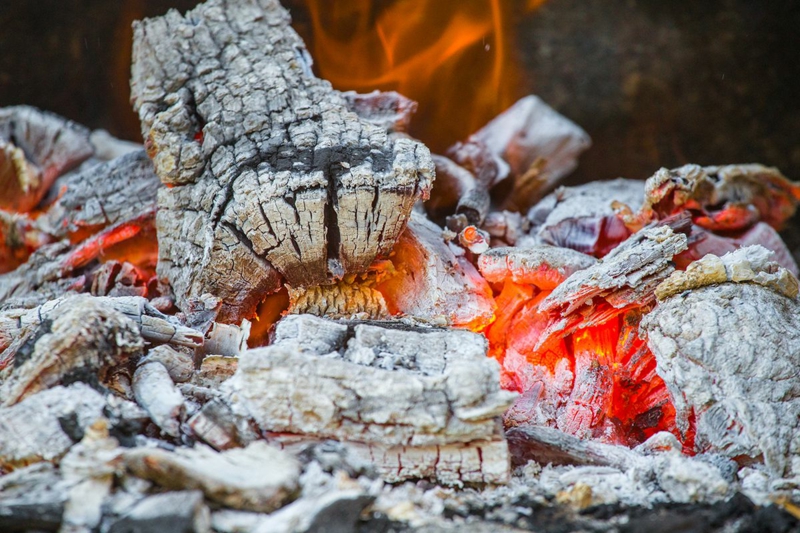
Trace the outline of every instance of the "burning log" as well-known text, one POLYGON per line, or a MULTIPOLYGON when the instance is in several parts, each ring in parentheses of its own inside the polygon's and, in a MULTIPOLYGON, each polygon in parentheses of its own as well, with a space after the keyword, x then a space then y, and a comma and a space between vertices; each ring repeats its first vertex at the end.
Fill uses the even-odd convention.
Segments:
POLYGON ((264 295, 279 288, 281 274, 294 287, 322 284, 348 273, 365 271, 376 256, 388 253, 403 229, 416 198, 427 196, 434 169, 427 148, 413 140, 392 134, 350 111, 348 99, 311 73, 310 59, 301 40, 289 26, 289 14, 275 1, 257 3, 209 1, 182 17, 176 12, 136 24, 132 84, 133 99, 158 176, 170 187, 158 193, 159 275, 170 283, 182 308, 192 298, 210 291, 224 300, 219 319, 232 322, 251 315, 264 295))
POLYGON ((747 247, 719 258, 710 256, 684 272, 677 272, 658 287, 659 303, 642 321, 642 327, 647 333, 649 346, 657 359, 659 372, 670 391, 677 413, 676 422, 683 435, 693 436, 693 451, 714 451, 745 462, 763 459, 770 471, 778 475, 793 475, 800 471, 798 460, 798 422, 800 415, 796 370, 800 353, 800 307, 797 302, 798 282, 792 275, 769 260, 769 253, 761 247, 747 247))

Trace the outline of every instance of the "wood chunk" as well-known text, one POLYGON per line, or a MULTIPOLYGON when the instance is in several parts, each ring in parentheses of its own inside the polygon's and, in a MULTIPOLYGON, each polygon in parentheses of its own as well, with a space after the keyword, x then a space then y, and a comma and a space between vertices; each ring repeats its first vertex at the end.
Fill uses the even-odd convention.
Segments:
POLYGON ((694 451, 712 451, 732 458, 758 460, 762 457, 771 472, 778 475, 796 475, 800 470, 800 398, 797 368, 800 361, 800 302, 756 283, 733 283, 729 282, 696 288, 667 298, 642 320, 642 327, 648 337, 648 344, 658 363, 657 371, 668 387, 677 412, 677 423, 682 432, 688 432, 693 418, 696 434, 694 451))
POLYGON ((543 300, 540 309, 549 312, 559 312, 561 316, 566 316, 585 306, 592 304, 594 298, 603 298, 616 308, 620 309, 634 302, 640 306, 646 303, 641 298, 646 298, 647 289, 651 292, 660 281, 664 279, 675 269, 669 264, 673 256, 687 248, 687 237, 681 233, 676 233, 666 226, 642 229, 616 248, 603 259, 587 269, 577 271, 543 300))
POLYGON ((346 100, 349 109, 354 112, 361 118, 389 132, 407 132, 412 116, 417 111, 417 103, 394 91, 375 91, 370 93, 360 94, 350 90, 341 94, 346 100))
POLYGON ((154 210, 158 189, 162 186, 154 171, 152 163, 143 149, 139 150, 102 164, 96 165, 84 171, 75 173, 64 179, 60 184, 60 193, 57 200, 45 213, 41 222, 48 234, 58 238, 62 238, 80 231, 94 230, 135 219, 143 214, 154 210))
POLYGON ((224 301, 219 319, 232 323, 252 314, 265 293, 278 289, 281 275, 294 287, 315 285, 366 269, 377 255, 388 253, 403 229, 416 199, 427 196, 434 173, 428 149, 414 140, 393 135, 349 110, 348 99, 314 76, 304 43, 290 27, 288 13, 274 0, 259 2, 210 0, 181 17, 176 11, 135 24, 132 76, 132 97, 157 174, 170 188, 158 192, 159 275, 170 282, 181 307, 191 298, 210 291, 224 301))
POLYGON ((752 245, 728 253, 720 257, 710 254, 690 264, 685 271, 675 271, 656 288, 655 294, 660 301, 681 292, 719 283, 732 282, 738 283, 749 282, 765 286, 790 298, 796 298, 798 294, 798 280, 792 273, 771 260, 774 253, 759 245, 752 245))
POLYGON ((509 164, 511 173, 517 179, 516 188, 523 187, 527 193, 524 197, 516 197, 512 194, 508 199, 518 205, 518 209, 523 210, 531 205, 574 169, 577 165, 578 156, 592 144, 589 136, 578 126, 551 108, 538 97, 531 95, 520 100, 473 135, 472 138, 485 144, 491 152, 502 158, 509 164), (543 163, 534 186, 525 183, 524 176, 536 163, 538 159, 543 163))
POLYGON ((270 446, 262 441, 251 444, 246 448, 234 449, 219 453, 201 445, 190 448, 179 448, 172 452, 160 449, 135 448, 125 453, 124 462, 129 471, 139 477, 153 481, 166 488, 178 490, 201 489, 208 499, 232 508, 264 512, 272 512, 279 507, 297 491, 301 465, 287 453, 270 446))
POLYGON ((92 297, 81 296, 72 298, 60 309, 61 313, 55 318, 44 318, 34 339, 30 341, 33 345, 30 351, 17 351, 13 367, 4 369, 5 378, 0 385, 0 404, 8 406, 16 403, 26 397, 60 383, 74 380, 107 383, 111 377, 113 368, 127 364, 131 357, 141 354, 145 343, 135 323, 113 308, 92 297))
POLYGON ((265 348, 250 350, 242 354, 236 374, 222 385, 234 412, 241 417, 250 418, 264 431, 284 432, 386 445, 431 445, 487 439, 497 434, 498 419, 516 395, 499 389, 498 368, 496 362, 485 357, 486 343, 482 337, 466 331, 441 331, 418 328, 410 331, 394 330, 358 323, 344 353, 313 354, 289 338, 265 348))
POLYGON ((94 150, 89 138, 89 131, 82 127, 61 117, 26 106, 0 108, 0 188, 4 191, 0 199, 0 208, 18 212, 28 212, 38 204, 57 177, 74 168, 93 154, 94 150))
POLYGON ((0 407, 0 473, 41 461, 58 461, 81 436, 67 430, 68 423, 72 420, 76 429, 82 434, 85 429, 101 416, 106 403, 100 394, 83 383, 75 383, 67 387, 58 386, 31 396, 10 407, 0 407))
POLYGON ((413 214, 406 230, 395 247, 391 259, 397 273, 389 276, 375 288, 383 294, 391 314, 401 314, 443 325, 468 328, 476 331, 481 329, 491 322, 494 312, 494 304, 491 289, 469 260, 464 257, 461 248, 449 246, 444 240, 440 228, 420 215, 413 214))
POLYGON ((210 512, 204 502, 203 493, 199 491, 173 491, 149 496, 139 501, 123 516, 112 523, 104 530, 110 533, 159 533, 168 531, 186 533, 210 533, 210 512))
POLYGON ((646 182, 646 198, 642 210, 642 216, 646 218, 663 218, 685 209, 693 209, 693 221, 700 226, 711 231, 732 231, 745 230, 760 220, 779 230, 795 212, 800 198, 800 184, 788 180, 775 168, 755 164, 702 167, 698 165, 688 165, 672 170, 662 168, 646 182))
POLYGON ((180 425, 185 415, 184 398, 180 391, 174 385, 166 368, 162 363, 155 361, 151 361, 142 363, 135 371, 132 384, 134 395, 138 404, 147 411, 151 419, 165 434, 175 438, 180 437, 180 425))
POLYGON ((642 205, 644 194, 644 186, 642 181, 619 178, 611 181, 595 181, 575 187, 562 187, 544 198, 529 210, 527 215, 531 225, 529 236, 522 239, 522 244, 547 244, 572 249, 599 257, 604 256, 632 233, 621 214, 637 211, 642 205))
POLYGON ((478 260, 478 266, 481 273, 489 282, 498 283, 509 281, 520 284, 531 284, 543 290, 552 290, 574 273, 594 265, 596 261, 593 257, 567 248, 543 245, 528 248, 520 247, 510 247, 494 248, 482 254, 478 260))

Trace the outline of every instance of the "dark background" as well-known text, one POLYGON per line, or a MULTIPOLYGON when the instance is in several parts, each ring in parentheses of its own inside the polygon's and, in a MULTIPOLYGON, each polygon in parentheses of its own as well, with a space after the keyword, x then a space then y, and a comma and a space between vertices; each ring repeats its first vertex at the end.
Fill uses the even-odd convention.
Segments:
MULTIPOLYGON (((571 182, 620 176, 645 179, 661 166, 675 166, 689 162, 705 164, 756 162, 777 166, 791 179, 800 179, 800 4, 790 0, 749 1, 741 0, 700 1, 694 0, 550 0, 534 12, 519 19, 515 50, 525 68, 522 91, 535 93, 588 131, 594 143, 571 182)), ((94 128, 102 127, 123 138, 139 140, 139 125, 130 108, 128 84, 132 19, 163 14, 170 6, 183 10, 193 7, 195 0, 0 0, 0 106, 26 103, 53 111, 94 128)), ((302 0, 285 0, 303 37, 311 39, 302 0)))

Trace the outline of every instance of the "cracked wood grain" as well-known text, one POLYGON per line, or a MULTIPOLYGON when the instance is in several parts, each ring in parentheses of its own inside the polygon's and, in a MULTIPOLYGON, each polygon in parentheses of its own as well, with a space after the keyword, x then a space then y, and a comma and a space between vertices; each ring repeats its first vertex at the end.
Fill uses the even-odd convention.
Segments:
POLYGON ((266 292, 277 289, 282 277, 293 286, 314 286, 367 268, 376 256, 389 252, 406 223, 416 198, 427 196, 434 173, 428 148, 412 139, 388 132, 386 120, 366 120, 363 109, 351 110, 351 100, 311 73, 311 60, 300 37, 289 27, 289 15, 276 0, 211 0, 182 16, 171 10, 166 16, 135 23, 132 77, 132 97, 157 174, 168 187, 159 193, 159 275, 170 282, 180 305, 208 291, 223 299, 220 320, 235 321, 252 313, 266 292))

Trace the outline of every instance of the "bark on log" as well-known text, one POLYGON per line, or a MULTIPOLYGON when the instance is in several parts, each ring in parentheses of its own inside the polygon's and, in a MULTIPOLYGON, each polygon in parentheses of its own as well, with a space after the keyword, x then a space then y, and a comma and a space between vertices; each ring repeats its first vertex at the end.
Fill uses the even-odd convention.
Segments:
POLYGON ((377 255, 388 253, 404 227, 416 198, 427 196, 434 172, 428 148, 410 139, 392 135, 349 110, 348 99, 311 73, 311 61, 301 40, 289 26, 289 14, 274 0, 209 1, 182 17, 176 12, 135 24, 132 96, 158 176, 171 187, 159 192, 159 274, 170 282, 181 306, 191 297, 210 292, 224 299, 220 319, 232 322, 252 313, 264 294, 279 287, 279 272, 294 286, 315 285, 366 269, 377 255))

